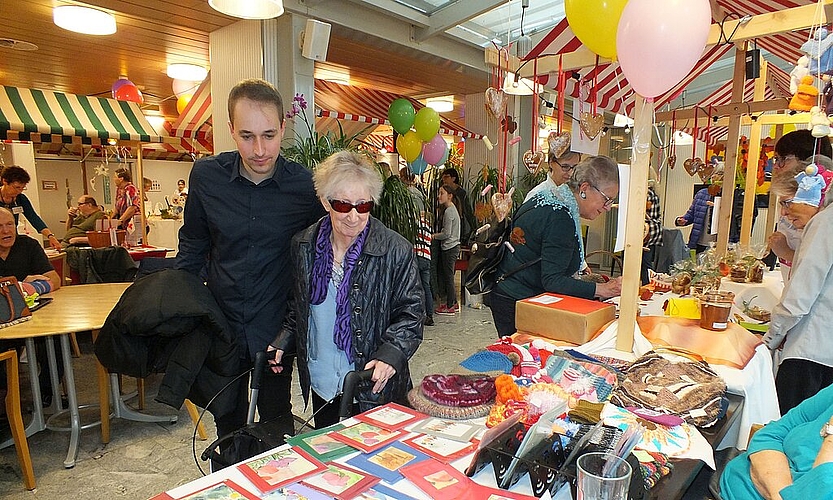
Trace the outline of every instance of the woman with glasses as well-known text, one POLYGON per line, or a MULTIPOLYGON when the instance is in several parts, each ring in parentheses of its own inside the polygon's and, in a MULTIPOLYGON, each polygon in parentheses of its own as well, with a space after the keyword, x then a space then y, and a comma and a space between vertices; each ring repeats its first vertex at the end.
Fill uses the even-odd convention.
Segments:
POLYGON ((585 159, 577 165, 568 181, 552 190, 542 190, 521 206, 515 215, 510 240, 513 251, 507 252, 498 269, 497 276, 505 276, 489 293, 490 307, 499 337, 515 333, 515 302, 545 292, 550 292, 590 299, 594 298, 607 299, 619 295, 621 288, 621 276, 601 284, 579 280, 578 272, 586 266, 580 218, 592 220, 610 210, 619 191, 618 165, 611 159, 602 155, 585 159))
POLYGON ((0 177, 2 184, 0 188, 0 206, 9 209, 13 214, 16 228, 19 221, 19 216, 21 212, 37 231, 43 235, 53 249, 61 250, 60 242, 33 208, 31 202, 23 192, 31 179, 29 174, 21 167, 13 165, 3 168, 0 177))
POLYGON ((364 155, 355 152, 343 151, 333 154, 316 168, 313 175, 316 192, 327 212, 326 216, 293 238, 291 248, 295 281, 288 315, 273 345, 276 350, 274 358, 270 363, 275 373, 284 370, 280 364, 285 353, 296 354, 302 394, 306 403, 311 391, 316 427, 321 428, 337 422, 342 379, 350 370, 373 369, 372 383, 358 387, 357 395, 360 412, 391 400, 406 404, 406 394, 412 387, 408 362, 422 341, 425 314, 422 288, 411 244, 369 214, 382 192, 383 184, 379 172, 364 155))
POLYGON ((548 164, 550 170, 545 180, 540 183, 531 189, 524 199, 524 203, 543 190, 553 190, 568 181, 572 172, 575 167, 581 160, 581 154, 576 152, 569 151, 556 158, 554 154, 548 154, 548 164))

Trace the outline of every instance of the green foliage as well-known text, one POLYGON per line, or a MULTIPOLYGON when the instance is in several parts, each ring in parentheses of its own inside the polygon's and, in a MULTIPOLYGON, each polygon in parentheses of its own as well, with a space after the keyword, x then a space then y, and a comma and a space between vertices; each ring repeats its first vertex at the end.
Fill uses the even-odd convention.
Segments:
MULTIPOLYGON (((497 169, 484 164, 478 174, 470 179, 467 184, 468 198, 473 213, 479 224, 485 223, 494 214, 490 203, 491 196, 498 191, 499 181, 499 173, 497 169), (488 184, 493 186, 485 196, 481 194, 488 184)), ((517 209, 522 203, 528 189, 522 192, 516 188, 512 195, 513 205, 513 209, 517 209)), ((513 187, 514 183, 512 177, 507 177, 506 193, 513 187)))
POLYGON ((329 131, 324 134, 312 130, 311 126, 306 119, 306 115, 301 114, 310 134, 308 137, 301 137, 296 133, 289 146, 282 148, 282 155, 289 160, 298 162, 312 171, 322 161, 337 151, 357 149, 354 144, 358 136, 366 132, 367 128, 351 136, 345 136, 341 123, 337 121, 339 130, 337 135, 329 131))
MULTIPOLYGON (((401 181, 397 175, 390 175, 384 182, 384 188, 379 203, 375 205, 372 214, 388 227, 400 234, 412 243, 416 242, 417 224, 419 217, 419 211, 407 186, 401 181)), ((382 175, 387 174, 379 168, 382 175)))

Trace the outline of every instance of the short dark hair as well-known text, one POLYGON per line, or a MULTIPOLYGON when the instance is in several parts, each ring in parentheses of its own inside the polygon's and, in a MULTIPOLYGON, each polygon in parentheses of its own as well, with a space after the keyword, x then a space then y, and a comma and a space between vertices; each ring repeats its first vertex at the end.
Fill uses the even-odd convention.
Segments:
POLYGON ((184 179, 180 179, 177 181, 177 185, 181 184, 185 184, 185 180, 184 179))
POLYGON ((11 165, 2 169, 2 173, 0 173, 0 178, 8 184, 16 182, 27 184, 30 182, 31 178, 26 170, 19 166, 11 165))
POLYGON ((459 185, 459 174, 455 168, 453 167, 448 167, 442 172, 441 177, 447 175, 451 176, 455 183, 459 185))
POLYGON ((128 182, 132 182, 132 175, 129 170, 130 169, 124 168, 123 167, 116 170, 115 175, 120 178, 128 182))
POLYGON ((241 99, 245 98, 259 103, 268 104, 273 104, 277 108, 280 120, 280 124, 283 124, 284 118, 284 108, 282 98, 278 90, 270 83, 261 79, 248 79, 240 82, 231 89, 228 99, 228 111, 230 123, 234 124, 234 118, 233 114, 236 103, 241 99))
POLYGON ((798 160, 806 160, 816 154, 827 156, 828 158, 833 157, 833 148, 831 145, 830 139, 826 136, 819 138, 813 137, 810 129, 803 129, 787 133, 778 140, 775 146, 775 153, 782 157, 790 155, 794 155, 798 160))

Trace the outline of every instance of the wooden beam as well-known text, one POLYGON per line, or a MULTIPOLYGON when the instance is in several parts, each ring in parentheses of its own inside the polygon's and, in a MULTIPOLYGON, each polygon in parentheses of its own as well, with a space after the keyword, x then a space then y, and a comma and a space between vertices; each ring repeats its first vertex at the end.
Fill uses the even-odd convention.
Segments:
MULTIPOLYGON (((768 241, 770 235, 774 232, 776 220, 778 217, 778 210, 777 197, 770 192, 767 214, 765 225, 765 241, 768 241)), ((775 126, 775 141, 779 140, 783 134, 783 124, 779 124, 775 126)))
POLYGON ((642 230, 645 218, 649 166, 650 160, 650 142, 653 131, 653 118, 654 104, 636 94, 634 107, 635 112, 632 136, 634 140, 628 190, 627 210, 623 273, 616 350, 633 352, 633 340, 639 299, 638 294, 643 247, 643 235, 642 230))
MULTIPOLYGON (((716 116, 721 117, 736 114, 740 115, 760 113, 768 111, 780 111, 788 108, 789 103, 789 99, 757 100, 757 99, 752 102, 733 102, 725 105, 715 106, 711 108, 712 116, 716 116)), ((694 107, 679 109, 674 112, 668 111, 656 113, 656 123, 670 122, 674 119, 679 122, 681 120, 690 120, 694 118, 695 114, 694 107)), ((697 112, 698 119, 709 119, 703 117, 705 108, 700 106, 697 112)), ((742 75, 742 80, 746 77, 742 75)), ((705 126, 704 122, 701 126, 705 126)))
MULTIPOLYGON (((756 38, 809 28, 818 24, 825 24, 833 21, 833 0, 822 0, 822 19, 818 16, 816 3, 753 16, 747 23, 741 25, 741 20, 728 20, 723 23, 723 33, 727 36, 731 36, 731 41, 737 43, 756 38)), ((562 70, 571 70, 594 66, 596 62, 596 55, 583 46, 584 51, 576 50, 568 60, 568 54, 564 54, 562 70)), ((555 55, 538 57, 538 75, 558 71, 559 56, 555 55)), ((715 23, 711 25, 706 48, 726 40, 721 33, 720 25, 715 23)), ((528 65, 521 70, 521 77, 533 77, 533 68, 528 65)), ((610 63, 610 59, 600 58, 599 63, 604 64, 610 63)))
MULTIPOLYGON (((740 114, 732 114, 729 119, 729 130, 726 145, 726 153, 722 189, 721 205, 718 219, 717 250, 718 255, 725 254, 728 246, 729 230, 731 223, 734 198, 734 189, 741 120, 740 114)), ((745 65, 746 41, 737 46, 735 53, 735 61, 733 77, 732 102, 740 102, 743 98, 745 75, 745 65)))
MULTIPOLYGON (((756 120, 751 127, 749 141, 743 211, 739 241, 741 245, 748 246, 751 238, 754 207, 757 182, 757 173, 760 156, 760 147, 762 131, 762 124, 756 120)), ((767 61, 761 61, 760 74, 755 83, 753 98, 756 102, 764 99, 768 69, 767 61)))

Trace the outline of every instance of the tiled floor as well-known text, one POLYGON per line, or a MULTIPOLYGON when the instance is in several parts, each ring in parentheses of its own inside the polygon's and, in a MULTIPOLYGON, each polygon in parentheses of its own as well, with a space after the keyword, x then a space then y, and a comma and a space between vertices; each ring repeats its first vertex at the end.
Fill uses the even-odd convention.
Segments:
MULTIPOLYGON (((192 480, 200 476, 192 450, 193 423, 185 410, 179 412, 155 402, 152 397, 160 379, 157 375, 148 381, 148 412, 163 414, 178 414, 180 420, 174 424, 151 424, 113 419, 111 426, 111 442, 105 446, 101 444, 99 427, 94 427, 82 432, 77 465, 70 470, 61 466, 65 457, 69 438, 67 433, 45 430, 28 438, 38 487, 32 492, 24 490, 14 447, 0 449, 0 498, 12 500, 35 499, 144 499, 192 480)), ((423 343, 410 362, 414 381, 433 373, 466 372, 457 363, 497 338, 489 310, 464 307, 456 316, 435 316, 436 326, 426 327, 423 343)), ((81 336, 83 356, 73 361, 81 404, 97 402, 97 385, 89 336, 81 336)), ((695 483, 686 498, 697 499, 707 498, 707 478, 695 483)), ((297 387, 293 396, 296 415, 310 416, 303 409, 297 387)), ((214 438, 214 427, 210 414, 205 414, 210 441, 214 438)), ((195 446, 197 456, 207 446, 207 442, 197 440, 195 446)), ((85 423, 94 420, 98 408, 86 413, 85 423)), ((1 433, 0 440, 8 435, 7 430, 1 433)), ((31 407, 28 396, 23 404, 31 407)), ((132 384, 128 377, 126 385, 132 384)))

